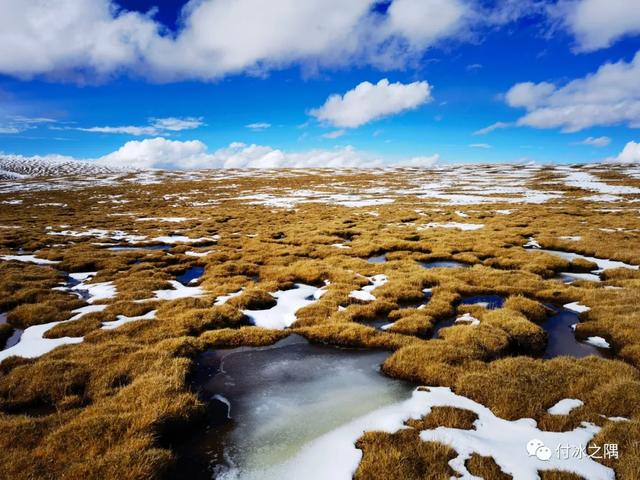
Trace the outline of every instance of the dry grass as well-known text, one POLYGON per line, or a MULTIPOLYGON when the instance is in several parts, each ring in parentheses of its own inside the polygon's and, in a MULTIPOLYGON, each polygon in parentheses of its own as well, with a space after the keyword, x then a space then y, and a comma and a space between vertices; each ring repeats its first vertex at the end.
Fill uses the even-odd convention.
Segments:
MULTIPOLYGON (((604 427, 594 441, 620 443, 621 460, 609 462, 621 479, 636 479, 640 470, 639 440, 640 356, 640 272, 627 269, 606 270, 601 284, 580 281, 568 286, 554 279, 560 271, 589 272, 595 265, 520 248, 532 235, 545 247, 640 264, 637 211, 620 202, 615 215, 598 210, 602 205, 583 200, 584 192, 558 185, 556 172, 544 169, 528 183, 529 188, 564 191, 564 197, 541 205, 485 204, 464 206, 440 205, 435 200, 406 195, 393 204, 359 208, 314 203, 300 204, 293 209, 250 204, 233 198, 247 194, 319 189, 336 194, 369 187, 415 188, 410 172, 383 176, 353 171, 335 178, 318 173, 241 177, 231 179, 171 180, 131 188, 130 184, 19 194, 24 204, 0 211, 0 223, 18 229, 0 229, 0 254, 15 254, 19 248, 60 263, 50 266, 0 261, 0 313, 8 313, 8 325, 0 326, 0 343, 5 341, 12 328, 68 319, 83 302, 72 295, 52 289, 66 280, 63 272, 98 271, 96 281, 113 281, 119 294, 104 311, 56 326, 46 336, 85 336, 82 344, 63 347, 34 360, 10 358, 0 364, 0 478, 161 478, 175 459, 167 439, 201 414, 202 407, 186 381, 199 352, 209 348, 269 345, 290 333, 251 327, 240 310, 272 307, 272 292, 300 282, 317 286, 330 282, 322 299, 299 312, 292 330, 315 342, 354 347, 386 349, 392 352, 382 368, 389 375, 427 385, 444 385, 483 404, 504 418, 534 417, 548 431, 573 428, 586 419, 604 427), (539 325, 548 315, 543 303, 558 305, 577 300, 591 307, 576 329, 578 338, 599 334, 611 342, 613 359, 539 359, 547 338, 539 325), (173 246, 170 253, 147 250, 115 252, 95 244, 116 241, 105 238, 48 235, 61 230, 120 230, 149 239, 174 233, 195 238, 220 235, 220 241, 173 246), (138 304, 194 264, 206 267, 200 283, 207 293, 206 297, 138 304), (386 274, 390 282, 373 292, 376 300, 363 304, 349 299, 349 293, 367 284, 366 276, 386 274), (491 311, 475 306, 459 306, 463 296, 497 293, 507 300, 502 308, 491 311), (430 340, 435 324, 468 311, 481 320, 480 326, 458 325, 440 331, 440 339, 430 340), (115 320, 118 315, 138 316, 156 308, 155 320, 133 322, 114 330, 100 330, 102 322, 115 320), (583 399, 585 405, 560 418, 547 414, 545 409, 566 397, 583 399), (421 229, 422 224, 454 221, 485 224, 482 230, 421 229), (418 262, 451 258, 470 265, 462 269, 424 269, 418 262), (186 223, 138 222, 139 217, 188 216, 186 223), (395 324, 385 332, 366 324, 383 317, 395 324), (221 306, 214 305, 215 297, 242 290, 242 294, 221 306), (426 287, 433 288, 429 303, 417 310, 426 287), (386 263, 368 264, 367 257, 385 253, 386 263), (631 422, 609 422, 600 415, 629 417, 631 422), (40 203, 63 202, 68 208, 40 207, 40 203), (189 251, 211 252, 199 258, 186 255, 189 251), (581 235, 580 241, 561 240, 561 236, 581 235), (511 209, 513 214, 497 215, 496 209, 511 209), (461 208, 470 218, 462 219, 454 213, 461 208), (335 249, 334 243, 347 243, 350 249, 335 249)), ((430 415, 395 434, 368 432, 357 443, 364 453, 356 478, 449 478, 454 473, 446 463, 455 453, 445 446, 419 441, 417 429, 446 425, 467 428, 474 417, 457 409, 435 408, 430 415)), ((466 463, 471 471, 486 478, 501 478, 492 459, 474 456, 466 463)), ((569 478, 565 473, 544 472, 542 479, 569 478)), ((417 183, 432 181, 434 173, 423 172, 417 183)))

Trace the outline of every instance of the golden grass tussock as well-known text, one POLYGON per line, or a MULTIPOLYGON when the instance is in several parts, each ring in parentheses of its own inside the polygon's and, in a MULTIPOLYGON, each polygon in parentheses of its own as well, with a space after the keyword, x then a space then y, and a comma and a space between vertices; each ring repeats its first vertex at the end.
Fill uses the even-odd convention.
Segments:
POLYGON ((455 407, 432 407, 430 413, 426 416, 416 420, 412 418, 406 422, 406 426, 419 430, 435 429, 440 426, 450 428, 469 430, 474 428, 473 424, 478 418, 475 412, 468 410, 455 407))
POLYGON ((404 429, 392 434, 381 432, 367 432, 356 442, 356 447, 363 451, 363 456, 354 477, 357 480, 373 480, 382 478, 392 480, 418 479, 433 480, 447 480, 454 476, 454 472, 447 463, 457 455, 450 447, 434 442, 423 442, 419 437, 419 432, 413 429, 404 429), (409 456, 408 452, 413 452, 409 456))

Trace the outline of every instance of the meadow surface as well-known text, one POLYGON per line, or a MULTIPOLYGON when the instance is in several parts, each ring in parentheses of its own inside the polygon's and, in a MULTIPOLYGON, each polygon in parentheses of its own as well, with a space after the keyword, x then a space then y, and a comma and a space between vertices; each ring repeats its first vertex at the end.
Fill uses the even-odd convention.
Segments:
POLYGON ((313 343, 388 351, 381 369, 389 377, 409 381, 417 388, 406 400, 357 419, 310 444, 284 472, 318 472, 328 448, 340 444, 345 459, 332 463, 331 478, 381 479, 510 478, 576 479, 640 479, 640 169, 620 166, 473 165, 418 169, 339 170, 226 170, 187 172, 107 172, 0 179, 0 347, 0 478, 140 478, 179 477, 180 444, 203 424, 208 405, 193 379, 201 354, 210 349, 272 345, 294 332, 313 343), (527 454, 526 443, 536 435, 548 445, 566 442, 589 448, 617 444, 618 457, 543 461, 527 454), (559 347, 549 322, 560 311, 575 315, 575 326, 565 325, 559 347))

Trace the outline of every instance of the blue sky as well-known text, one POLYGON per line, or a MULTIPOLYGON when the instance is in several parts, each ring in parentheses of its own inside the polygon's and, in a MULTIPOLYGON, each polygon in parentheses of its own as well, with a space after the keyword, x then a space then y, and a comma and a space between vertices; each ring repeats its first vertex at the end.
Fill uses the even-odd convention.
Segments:
MULTIPOLYGON (((266 13, 256 0, 237 0, 233 12, 227 0, 188 2, 53 0, 44 12, 34 0, 8 0, 0 6, 0 32, 0 101, 0 152, 25 156, 57 154, 82 159, 107 157, 118 162, 133 161, 131 154, 112 155, 126 144, 149 157, 166 155, 166 162, 161 165, 149 160, 147 166, 181 167, 180 155, 190 156, 192 166, 219 166, 228 155, 244 155, 246 147, 254 144, 265 148, 260 152, 281 152, 282 167, 290 164, 289 152, 351 152, 346 162, 434 162, 504 162, 533 160, 543 162, 587 162, 616 157, 629 142, 637 141, 640 124, 640 58, 633 62, 640 45, 640 2, 633 0, 510 1, 480 2, 457 0, 395 0, 391 2, 356 0, 362 10, 340 13, 340 2, 316 2, 318 11, 295 12, 286 0, 274 0, 266 13), (46 38, 19 42, 19 34, 9 39, 7 28, 54 22, 62 8, 74 9, 67 24, 46 38), (97 30, 110 22, 125 41, 105 42, 97 30), (348 93, 364 82, 372 83, 371 94, 346 102, 348 93), (324 34, 306 34, 333 22, 334 15, 346 24, 324 34), (335 119, 355 113, 360 120, 346 126, 335 119), (478 131, 497 122, 507 125, 481 135, 478 131), (341 96, 331 110, 325 103, 332 93, 341 96), (68 45, 76 35, 88 44, 77 48, 68 45), (380 79, 398 85, 396 96, 380 79), (257 33, 251 16, 258 16, 257 25, 266 31, 257 33), (415 26, 410 18, 426 16, 415 26), (233 142, 245 145, 225 151, 233 142), (384 28, 390 32, 372 40, 384 28), (343 34, 340 44, 330 43, 343 34), (154 47, 166 40, 172 45, 154 47), (210 39, 213 30, 223 32, 210 39)), ((263 158, 252 154, 253 166, 263 158)))

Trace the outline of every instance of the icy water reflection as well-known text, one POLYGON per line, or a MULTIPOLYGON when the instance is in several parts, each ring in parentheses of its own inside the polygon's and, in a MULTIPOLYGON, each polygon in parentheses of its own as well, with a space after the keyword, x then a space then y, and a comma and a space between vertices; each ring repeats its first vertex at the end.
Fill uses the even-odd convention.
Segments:
POLYGON ((229 350, 209 350, 200 358, 199 369, 195 382, 210 403, 212 412, 207 433, 193 438, 185 450, 205 458, 198 472, 188 472, 189 478, 254 479, 279 478, 279 466, 290 460, 309 442, 332 430, 380 407, 407 399, 412 391, 411 384, 382 376, 379 367, 390 352, 341 348, 310 344, 300 336, 292 335, 270 347, 254 348, 243 347, 229 350))

